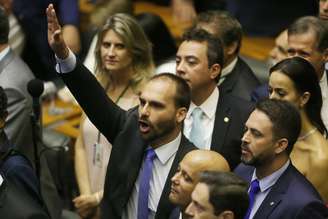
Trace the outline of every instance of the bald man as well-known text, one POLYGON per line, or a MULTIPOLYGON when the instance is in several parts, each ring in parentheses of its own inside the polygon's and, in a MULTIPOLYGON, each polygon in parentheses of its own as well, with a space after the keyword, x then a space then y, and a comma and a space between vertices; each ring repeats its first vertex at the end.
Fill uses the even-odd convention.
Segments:
POLYGON ((191 194, 195 186, 199 180, 199 176, 200 172, 205 171, 219 171, 226 172, 230 171, 229 165, 223 156, 218 153, 214 151, 206 150, 193 150, 185 155, 183 159, 179 164, 177 171, 171 179, 171 191, 169 195, 169 198, 172 203, 179 207, 171 215, 170 219, 185 218, 184 211, 191 201, 191 194))

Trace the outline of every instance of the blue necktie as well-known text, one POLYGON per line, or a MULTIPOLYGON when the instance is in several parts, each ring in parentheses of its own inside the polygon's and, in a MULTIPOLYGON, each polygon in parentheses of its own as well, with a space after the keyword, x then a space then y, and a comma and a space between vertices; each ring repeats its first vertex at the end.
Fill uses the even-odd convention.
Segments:
POLYGON ((199 107, 195 107, 191 115, 193 119, 191 131, 189 136, 189 140, 195 144, 198 148, 204 148, 204 140, 202 122, 203 111, 199 107))
POLYGON ((244 219, 249 219, 254 203, 255 199, 255 197, 260 190, 259 181, 256 179, 252 181, 250 186, 249 197, 250 202, 249 203, 249 207, 245 216, 244 219))
POLYGON ((156 156, 155 152, 152 148, 148 148, 146 151, 145 159, 143 165, 143 167, 140 174, 139 188, 138 205, 137 213, 138 219, 148 219, 149 212, 148 205, 149 194, 150 186, 150 181, 152 174, 153 161, 156 156))

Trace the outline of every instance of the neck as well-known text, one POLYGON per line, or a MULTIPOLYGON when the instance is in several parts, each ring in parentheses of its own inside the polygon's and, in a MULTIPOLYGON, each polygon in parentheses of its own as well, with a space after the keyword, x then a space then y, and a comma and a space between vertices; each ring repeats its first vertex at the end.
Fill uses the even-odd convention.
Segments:
POLYGON ((301 118, 301 131, 299 137, 306 135, 307 133, 315 128, 310 121, 307 115, 306 114, 305 110, 301 110, 300 112, 301 118))
POLYGON ((1 52, 6 49, 9 45, 10 44, 6 43, 4 44, 0 44, 0 52, 1 52))
POLYGON ((264 164, 260 164, 262 165, 258 167, 256 167, 256 175, 258 179, 261 179, 265 177, 270 175, 281 168, 284 164, 285 165, 289 158, 290 157, 286 154, 280 154, 282 155, 278 155, 271 160, 272 161, 268 161, 264 164))
POLYGON ((150 146, 154 149, 158 148, 169 143, 178 137, 178 136, 181 132, 181 126, 177 127, 176 126, 173 130, 166 134, 158 138, 151 142, 150 141, 150 146))
POLYGON ((212 83, 207 86, 203 86, 203 87, 204 88, 200 88, 194 91, 192 91, 192 101, 195 105, 199 106, 205 102, 212 93, 216 87, 216 83, 214 80, 213 83, 212 83), (206 90, 204 87, 207 87, 206 90))
POLYGON ((113 87, 115 87, 126 86, 130 81, 134 73, 134 70, 133 72, 132 67, 128 67, 128 68, 120 70, 116 72, 117 71, 112 71, 111 74, 112 83, 113 87))

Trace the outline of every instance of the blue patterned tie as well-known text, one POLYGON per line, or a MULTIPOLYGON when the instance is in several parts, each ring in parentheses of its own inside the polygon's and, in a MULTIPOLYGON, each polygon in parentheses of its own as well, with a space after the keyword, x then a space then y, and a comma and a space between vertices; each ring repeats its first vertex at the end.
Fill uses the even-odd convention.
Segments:
POLYGON ((193 119, 191 131, 189 136, 189 140, 193 143, 199 148, 204 148, 204 140, 202 122, 203 111, 199 107, 195 107, 191 115, 193 119))
POLYGON ((250 202, 249 203, 249 207, 245 216, 244 219, 249 219, 254 203, 255 199, 255 197, 260 190, 259 181, 256 179, 252 181, 250 186, 249 197, 250 202))
POLYGON ((151 148, 146 149, 146 154, 142 169, 140 175, 139 188, 138 205, 137 216, 138 214, 138 219, 148 219, 149 212, 148 205, 149 194, 150 186, 150 181, 152 174, 153 161, 156 156, 155 151, 151 148))

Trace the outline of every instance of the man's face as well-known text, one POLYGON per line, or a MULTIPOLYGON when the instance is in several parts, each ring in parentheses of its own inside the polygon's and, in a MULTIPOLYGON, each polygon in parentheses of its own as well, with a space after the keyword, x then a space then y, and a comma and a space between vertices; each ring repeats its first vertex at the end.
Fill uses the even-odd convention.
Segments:
POLYGON ((177 129, 181 129, 178 125, 184 120, 186 108, 176 108, 174 100, 176 89, 175 84, 168 80, 158 79, 154 79, 147 83, 143 90, 140 94, 139 117, 139 130, 141 135, 143 139, 151 143, 152 146, 156 146, 168 143, 169 142, 174 139, 177 129))
POLYGON ((327 58, 324 53, 318 50, 317 45, 317 39, 315 34, 313 31, 309 31, 309 32, 301 34, 298 34, 288 35, 288 45, 289 47, 288 52, 288 56, 291 57, 298 56, 303 58, 310 62, 314 67, 316 71, 318 78, 320 80, 324 70, 324 66, 327 58))
POLYGON ((287 53, 288 48, 287 31, 285 30, 276 38, 275 43, 275 47, 270 51, 269 58, 269 65, 272 66, 279 62, 280 61, 287 58, 288 54, 287 53))
POLYGON ((319 3, 319 17, 324 20, 328 20, 328 0, 320 0, 319 3))
POLYGON ((211 83, 216 84, 215 79, 217 75, 213 74, 213 69, 208 67, 207 48, 207 42, 185 41, 180 45, 176 57, 176 71, 177 75, 183 78, 187 82, 191 89, 192 93, 208 88, 211 83))
POLYGON ((171 202, 175 204, 180 206, 184 210, 189 203, 190 203, 191 199, 191 194, 195 186, 198 181, 198 175, 202 168, 202 166, 198 165, 199 164, 192 161, 192 157, 187 155, 184 158, 180 163, 178 167, 177 171, 175 174, 171 179, 172 184, 171 185, 171 191, 169 197, 171 202))
POLYGON ((191 198, 192 199, 185 212, 191 219, 219 219, 221 215, 217 216, 215 215, 213 206, 209 201, 209 191, 208 186, 204 183, 198 183, 192 193, 191 198))
POLYGON ((265 163, 271 163, 275 156, 275 150, 274 146, 275 144, 273 140, 272 129, 272 123, 265 113, 258 110, 254 110, 251 114, 247 121, 245 125, 245 130, 244 134, 242 138, 241 153, 242 151, 241 160, 243 163, 257 167, 262 165, 265 163))
POLYGON ((122 39, 112 30, 109 30, 104 34, 100 49, 101 58, 103 67, 107 70, 114 72, 118 71, 122 71, 127 69, 131 67, 132 63, 132 58, 131 54, 127 48, 126 47, 122 39))

